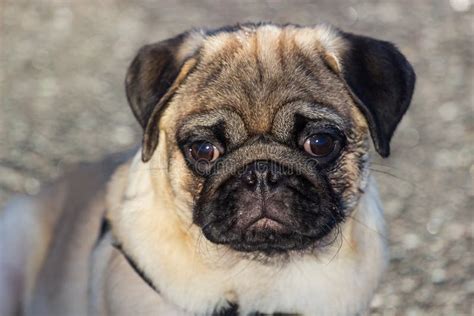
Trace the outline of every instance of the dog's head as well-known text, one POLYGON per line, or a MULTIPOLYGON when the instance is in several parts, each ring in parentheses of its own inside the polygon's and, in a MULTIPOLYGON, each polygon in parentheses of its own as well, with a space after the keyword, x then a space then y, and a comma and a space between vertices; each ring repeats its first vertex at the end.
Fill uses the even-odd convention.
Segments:
POLYGON ((249 252, 278 253, 309 248, 327 240, 356 205, 364 189, 368 169, 369 131, 378 154, 389 156, 389 143, 395 129, 409 105, 414 88, 415 76, 411 66, 400 52, 390 43, 347 33, 325 26, 303 27, 291 25, 281 26, 270 24, 246 24, 212 31, 191 31, 165 41, 143 47, 129 68, 126 81, 127 96, 134 114, 144 129, 142 156, 144 162, 151 161, 160 140, 167 161, 166 170, 173 198, 189 197, 186 218, 200 228, 205 237, 213 243, 227 245, 235 250, 249 252))

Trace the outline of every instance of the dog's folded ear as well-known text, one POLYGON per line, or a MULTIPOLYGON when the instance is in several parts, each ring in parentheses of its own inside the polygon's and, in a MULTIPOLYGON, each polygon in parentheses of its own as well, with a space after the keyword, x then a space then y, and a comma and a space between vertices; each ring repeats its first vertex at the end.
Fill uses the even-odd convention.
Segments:
POLYGON ((416 78, 412 66, 393 44, 367 37, 346 33, 341 34, 346 41, 347 46, 341 55, 342 75, 368 122, 375 148, 381 156, 386 157, 390 154, 390 140, 398 124, 405 113, 411 101, 416 78))
POLYGON ((173 95, 179 85, 191 70, 194 64, 192 58, 198 49, 201 37, 199 32, 194 32, 190 33, 183 33, 173 38, 153 44, 143 46, 134 59, 128 69, 125 82, 127 99, 134 115, 144 130, 142 152, 142 161, 147 162, 151 157, 158 144, 159 134, 159 120, 166 105, 173 95))

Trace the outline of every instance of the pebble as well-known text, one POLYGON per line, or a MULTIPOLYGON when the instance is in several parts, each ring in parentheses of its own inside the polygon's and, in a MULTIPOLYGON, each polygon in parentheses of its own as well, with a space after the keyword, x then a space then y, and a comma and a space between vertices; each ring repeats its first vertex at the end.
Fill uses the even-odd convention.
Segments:
POLYGON ((432 283, 437 284, 444 282, 446 279, 446 271, 443 269, 437 268, 439 269, 434 269, 431 274, 431 279, 432 283))

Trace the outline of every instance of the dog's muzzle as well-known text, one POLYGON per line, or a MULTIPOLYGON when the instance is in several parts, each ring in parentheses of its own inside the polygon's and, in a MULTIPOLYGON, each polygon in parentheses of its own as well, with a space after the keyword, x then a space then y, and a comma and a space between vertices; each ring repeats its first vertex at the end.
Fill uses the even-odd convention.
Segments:
POLYGON ((342 219, 337 210, 336 201, 328 187, 323 181, 310 181, 307 176, 295 169, 286 167, 274 161, 255 161, 246 165, 234 175, 224 182, 212 196, 203 195, 198 203, 195 215, 195 222, 200 225, 206 238, 215 243, 222 244, 227 244, 232 248, 239 251, 261 251, 269 254, 307 248, 317 240, 328 234, 342 219))

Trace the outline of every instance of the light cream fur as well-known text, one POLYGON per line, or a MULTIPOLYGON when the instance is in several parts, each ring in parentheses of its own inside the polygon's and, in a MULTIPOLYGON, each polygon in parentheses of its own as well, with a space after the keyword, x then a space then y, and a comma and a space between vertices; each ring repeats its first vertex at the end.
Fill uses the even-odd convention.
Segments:
MULTIPOLYGON (((366 309, 382 274, 386 261, 383 215, 374 181, 370 181, 357 209, 344 225, 340 239, 324 252, 313 255, 295 256, 290 263, 277 267, 244 259, 231 253, 225 248, 211 244, 201 237, 196 226, 185 227, 177 214, 177 210, 188 202, 170 198, 168 190, 154 190, 153 181, 161 182, 164 189, 170 177, 166 173, 166 166, 158 164, 161 168, 159 173, 153 171, 149 165, 142 163, 137 154, 130 168, 128 184, 122 207, 109 215, 114 224, 114 233, 123 244, 124 248, 161 290, 165 299, 187 310, 209 313, 217 306, 225 306, 225 299, 236 300, 243 312, 258 311, 266 313, 277 312, 293 312, 310 315, 353 315, 366 309)), ((159 160, 166 150, 162 140, 154 159, 159 160)))

